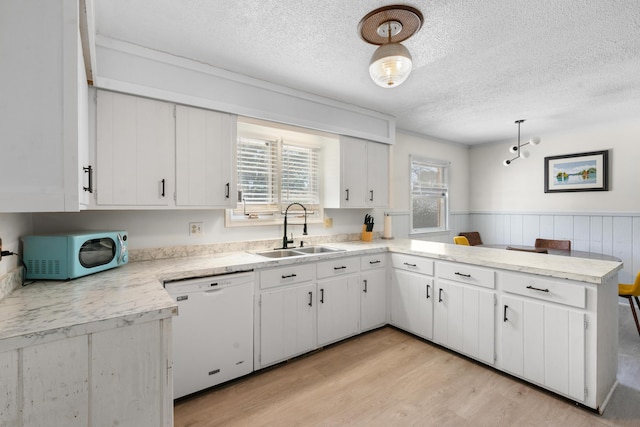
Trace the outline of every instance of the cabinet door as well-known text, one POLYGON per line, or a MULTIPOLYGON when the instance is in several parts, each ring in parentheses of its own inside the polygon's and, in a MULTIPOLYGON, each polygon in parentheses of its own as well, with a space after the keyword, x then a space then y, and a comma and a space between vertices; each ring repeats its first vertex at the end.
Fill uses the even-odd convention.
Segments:
POLYGON ((445 346, 483 361, 490 364, 494 364, 494 350, 495 340, 494 336, 495 304, 494 293, 444 280, 438 280, 436 286, 434 314, 434 341, 445 346))
MULTIPOLYGON (((89 338, 85 335, 34 346, 27 347, 22 350, 22 393, 25 398, 22 403, 22 426, 85 426, 90 425, 89 396, 89 338)), ((106 407, 111 408, 114 401, 119 401, 119 397, 111 396, 106 407)))
POLYGON ((502 365, 503 369, 580 401, 584 401, 585 371, 585 344, 584 313, 557 306, 512 297, 504 296, 502 300, 502 365))
POLYGON ((387 144, 369 142, 367 145, 367 175, 368 187, 366 197, 368 207, 387 207, 389 204, 389 148, 387 144))
POLYGON ((324 345, 347 337, 357 333, 360 314, 359 300, 358 275, 351 275, 349 276, 326 280, 318 282, 317 290, 318 308, 317 314, 318 320, 317 329, 318 345, 324 345))
POLYGON ((89 384, 91 384, 91 399, 90 414, 93 421, 86 425, 119 425, 154 426, 167 425, 169 420, 163 420, 163 406, 171 404, 172 392, 167 389, 167 376, 172 374, 167 373, 169 348, 165 328, 171 329, 170 319, 165 325, 164 320, 141 323, 96 333, 92 335, 91 375, 89 384))
POLYGON ((36 2, 0 1, 1 29, 0 56, 2 63, 0 70, 0 130, 1 140, 0 169, 2 176, 0 183, 0 212, 49 212, 78 211, 88 202, 82 188, 86 183, 81 169, 88 166, 82 152, 88 144, 87 119, 87 82, 78 27, 79 5, 78 1, 56 1, 36 2))
POLYGON ((235 208, 237 195, 236 184, 236 116, 212 111, 178 105, 176 109, 176 204, 182 206, 198 206, 235 208))
POLYGON ((429 277, 400 270, 394 268, 391 289, 391 323, 396 326, 407 331, 428 339, 432 339, 433 335, 433 298, 434 294, 433 283, 433 279, 429 277))
POLYGON ((367 178, 367 143, 366 141, 353 138, 341 137, 341 200, 341 207, 347 208, 366 207, 367 178))
POLYGON ((170 204, 174 191, 174 152, 175 124, 173 114, 173 104, 121 94, 99 91, 97 101, 97 205, 135 206, 166 206, 170 204))
POLYGON ((360 326, 361 332, 386 324, 386 284, 385 269, 376 269, 370 271, 361 273, 360 280, 360 326))
POLYGON ((265 366, 311 350, 315 348, 316 314, 316 306, 315 283, 262 293, 260 297, 260 366, 265 366))

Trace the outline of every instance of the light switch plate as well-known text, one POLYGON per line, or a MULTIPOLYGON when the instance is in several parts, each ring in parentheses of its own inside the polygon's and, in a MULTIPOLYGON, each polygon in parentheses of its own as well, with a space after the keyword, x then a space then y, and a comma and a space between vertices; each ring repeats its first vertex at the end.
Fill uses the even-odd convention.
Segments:
POLYGON ((203 222, 190 222, 189 225, 189 235, 193 237, 199 237, 203 236, 204 232, 203 222))

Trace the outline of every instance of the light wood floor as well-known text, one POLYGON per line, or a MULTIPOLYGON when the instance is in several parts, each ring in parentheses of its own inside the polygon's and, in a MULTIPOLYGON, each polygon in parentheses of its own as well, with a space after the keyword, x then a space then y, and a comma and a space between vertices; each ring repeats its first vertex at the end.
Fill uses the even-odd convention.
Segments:
MULTIPOLYGON (((175 426, 403 426, 640 426, 640 391, 633 381, 626 383, 622 381, 603 417, 558 397, 390 327, 385 327, 266 370, 255 373, 242 379, 177 402, 175 406, 175 426)), ((634 327, 629 339, 640 340, 634 327)))

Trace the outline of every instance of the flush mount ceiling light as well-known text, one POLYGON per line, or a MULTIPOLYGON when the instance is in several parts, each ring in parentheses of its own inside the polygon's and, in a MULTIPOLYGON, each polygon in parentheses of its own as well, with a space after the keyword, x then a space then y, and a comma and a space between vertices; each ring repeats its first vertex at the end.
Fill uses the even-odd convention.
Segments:
POLYGON ((518 125, 518 140, 516 145, 510 147, 510 153, 517 153, 516 157, 510 159, 504 160, 503 165, 508 166, 515 160, 519 158, 529 158, 529 152, 521 150, 522 147, 529 144, 534 145, 538 145, 541 141, 539 137, 533 137, 523 144, 521 144, 520 139, 520 129, 521 123, 525 122, 525 119, 521 119, 514 122, 518 125))
POLYGON ((376 9, 364 16, 357 27, 362 39, 367 42, 379 46, 371 58, 369 70, 371 77, 376 84, 384 88, 393 88, 403 83, 410 74, 412 67, 412 58, 407 48, 400 43, 415 34, 421 28, 423 21, 423 16, 420 11, 412 7, 404 5, 392 5, 376 9))

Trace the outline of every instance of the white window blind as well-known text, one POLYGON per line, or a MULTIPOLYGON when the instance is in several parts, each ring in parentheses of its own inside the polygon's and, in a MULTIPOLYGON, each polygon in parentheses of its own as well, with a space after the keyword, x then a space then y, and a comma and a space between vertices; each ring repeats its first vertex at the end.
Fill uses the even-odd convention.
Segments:
POLYGON ((278 140, 269 140, 239 136, 237 147, 238 190, 243 195, 234 214, 272 214, 282 212, 289 203, 298 202, 306 206, 309 211, 318 211, 320 206, 319 181, 319 147, 311 146, 278 140))
POLYGON ((411 209, 410 214, 411 234, 415 234, 428 232, 443 231, 447 229, 448 211, 448 162, 418 158, 411 155, 411 209))

